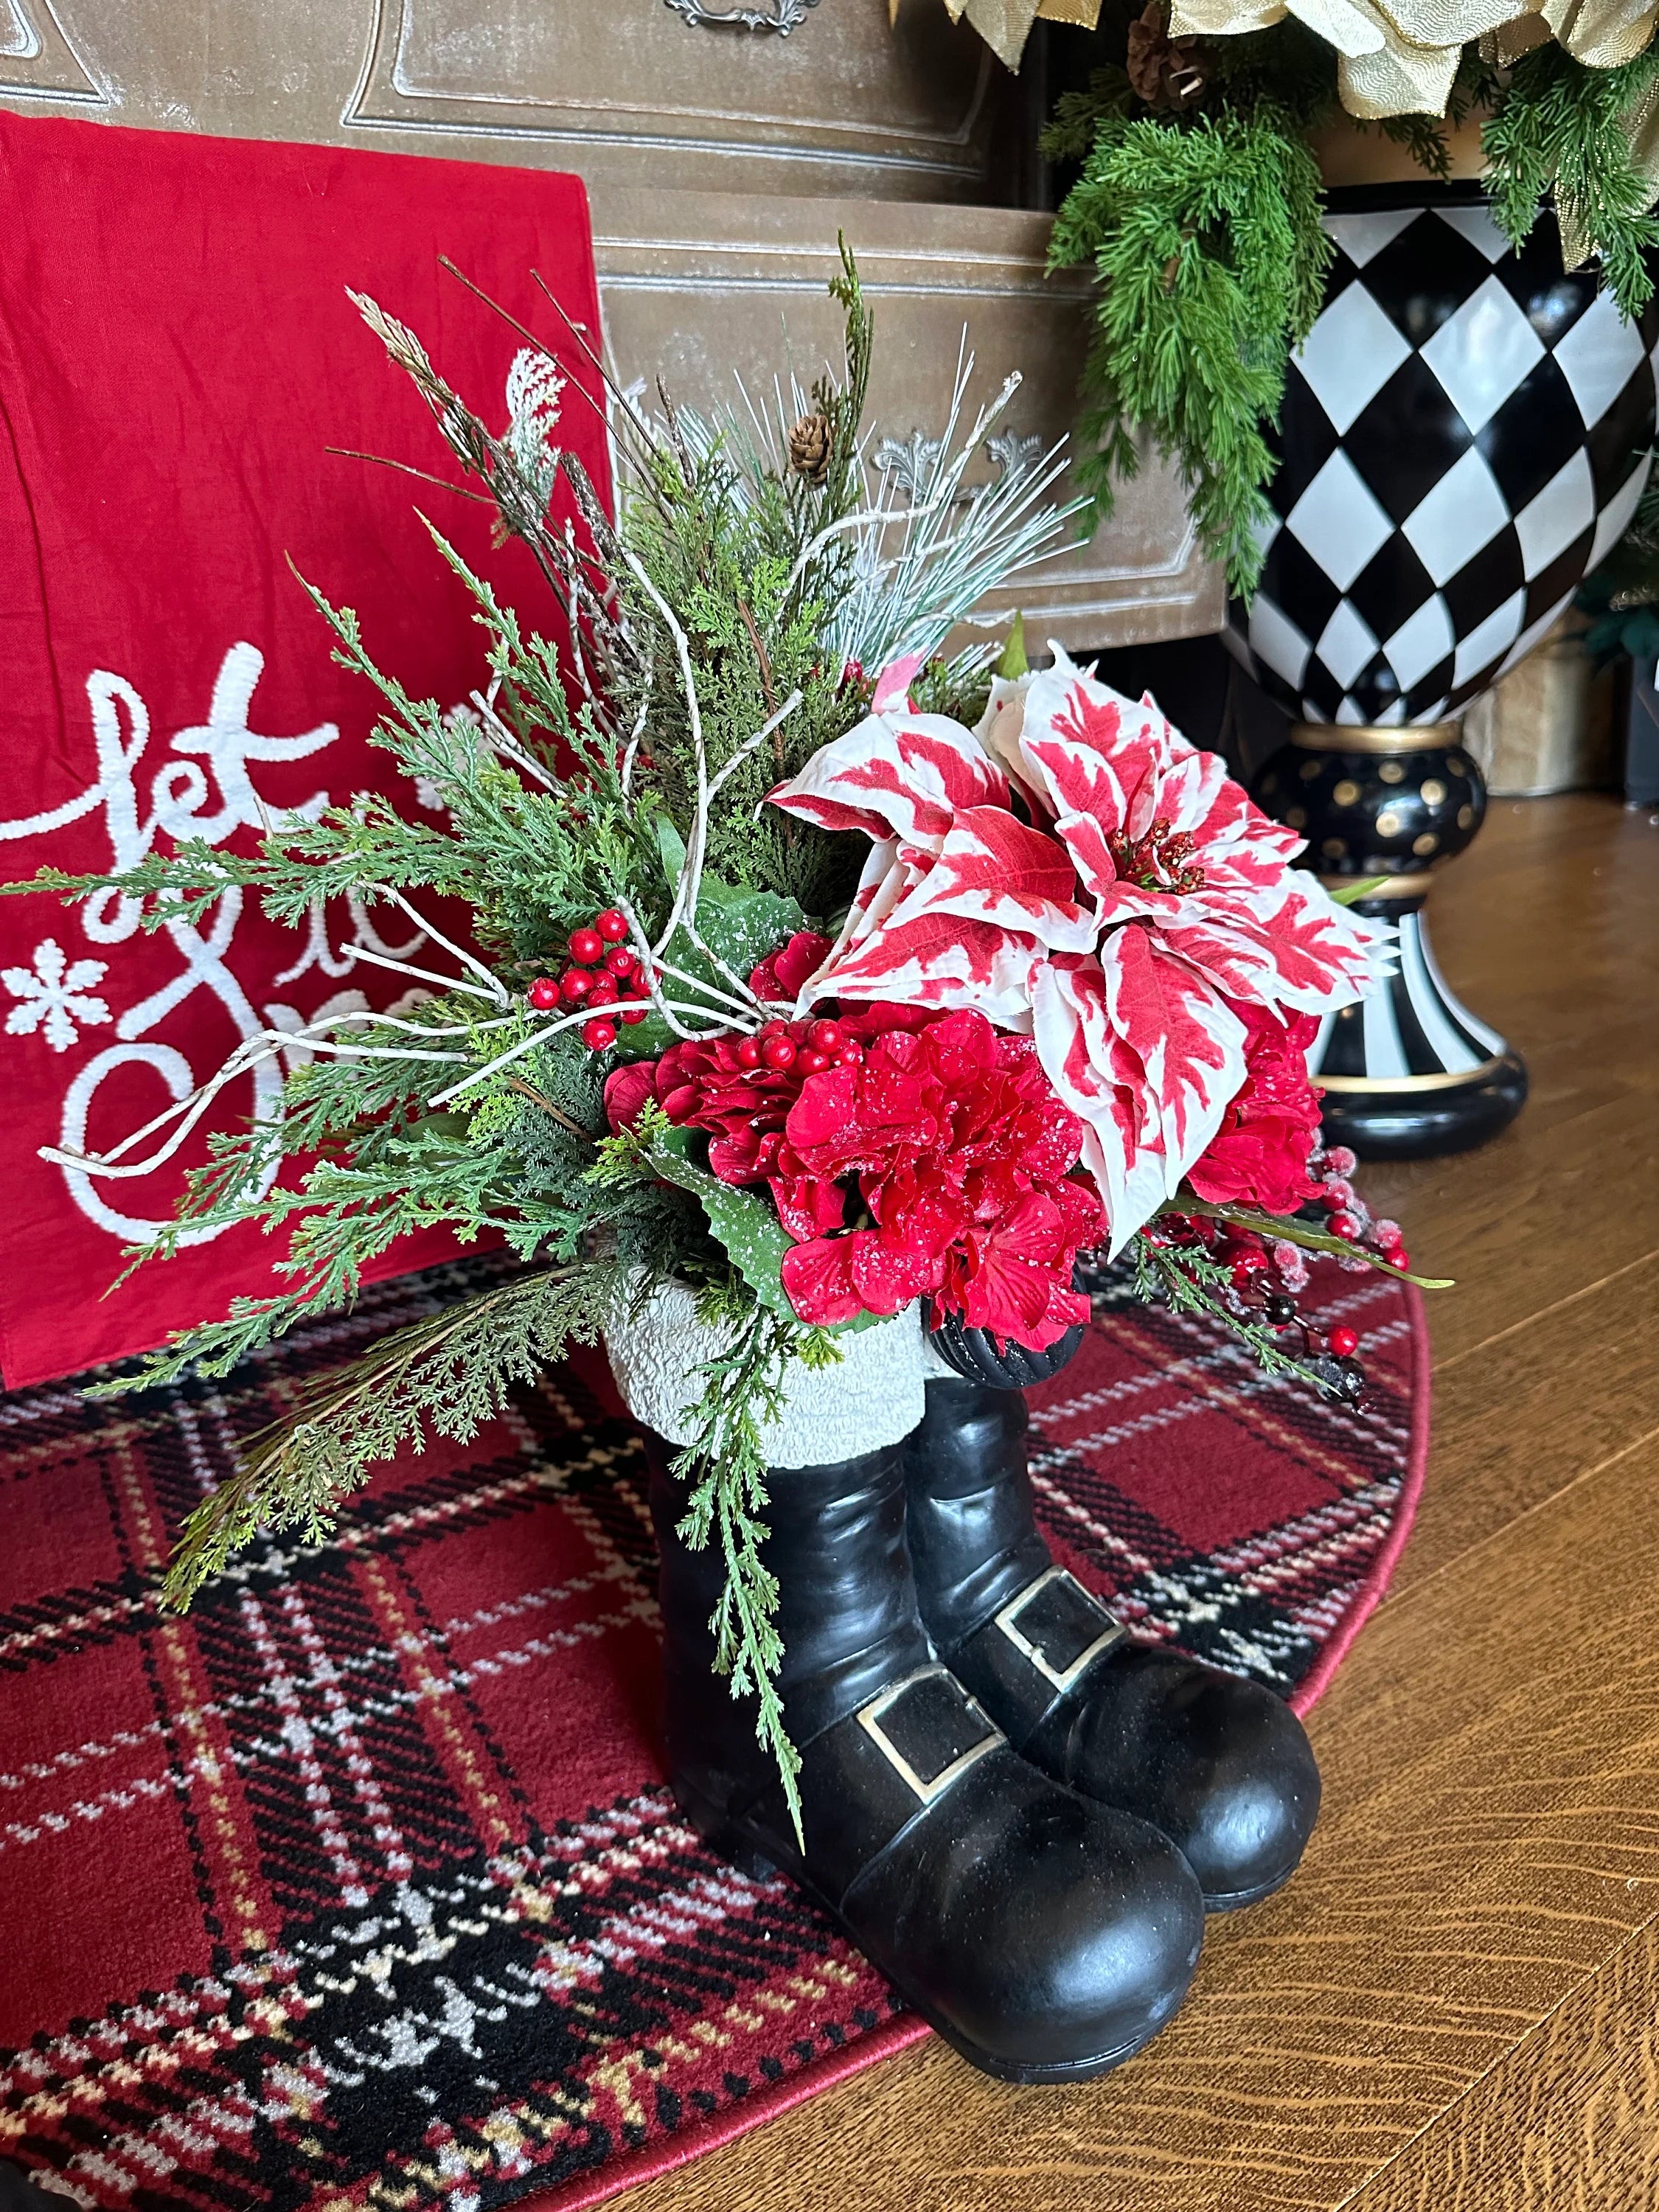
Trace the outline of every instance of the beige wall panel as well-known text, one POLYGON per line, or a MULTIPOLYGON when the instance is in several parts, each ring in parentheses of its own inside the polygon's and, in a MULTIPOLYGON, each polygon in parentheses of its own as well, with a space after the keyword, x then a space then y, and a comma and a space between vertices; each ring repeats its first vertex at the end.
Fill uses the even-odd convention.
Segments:
MULTIPOLYGON (((653 374, 660 362, 688 401, 723 395, 733 367, 762 386, 794 358, 809 373, 836 341, 837 315, 823 293, 840 227, 858 249, 881 331, 873 416, 889 435, 934 434, 965 321, 979 362, 976 392, 988 397, 1013 368, 1025 374, 1007 427, 1050 443, 1071 422, 1083 349, 1087 283, 1043 277, 1047 217, 974 202, 999 198, 993 134, 1012 84, 968 27, 952 28, 939 0, 902 0, 897 37, 889 31, 887 0, 817 0, 788 35, 693 24, 664 0, 0 0, 0 102, 20 110, 232 136, 315 141, 575 171, 589 183, 610 340, 627 376, 653 374)), ((1035 628, 1080 650, 1213 630, 1224 613, 1218 572, 1199 557, 1176 481, 1154 465, 1125 489, 1108 528, 1030 578, 1018 595, 1035 628)), ((738 0, 767 9, 786 0, 738 0)))
MULTIPOLYGON (((1011 370, 1024 379, 1001 427, 1048 446, 1066 433, 1073 414, 1090 289, 1082 277, 1043 276, 1048 218, 1024 211, 849 202, 740 202, 722 195, 677 194, 666 207, 652 194, 594 190, 595 238, 609 342, 623 380, 663 374, 673 396, 700 407, 733 395, 734 371, 758 398, 793 367, 804 384, 840 351, 840 314, 825 294, 839 228, 854 248, 878 327, 870 415, 879 437, 939 436, 965 324, 976 362, 972 397, 988 403, 1011 370)), ((1214 631, 1224 616, 1219 571, 1200 556, 1174 472, 1154 462, 1122 490, 1111 523, 987 606, 999 618, 1022 605, 1033 636, 1054 635, 1074 651, 1214 631)))
POLYGON ((992 132, 1012 83, 968 26, 953 27, 937 0, 903 0, 896 31, 889 29, 887 0, 827 0, 787 35, 691 23, 665 0, 0 0, 0 90, 11 98, 92 105, 131 124, 249 136, 376 144, 574 171, 589 179, 745 192, 837 192, 931 200, 1006 198, 993 167, 992 132))

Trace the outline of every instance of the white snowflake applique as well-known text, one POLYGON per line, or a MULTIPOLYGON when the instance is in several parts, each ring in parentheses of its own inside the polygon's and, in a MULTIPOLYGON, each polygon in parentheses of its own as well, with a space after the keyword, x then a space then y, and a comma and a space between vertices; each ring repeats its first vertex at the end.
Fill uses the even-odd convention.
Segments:
POLYGON ((33 970, 15 966, 0 969, 0 979, 18 1003, 10 1009, 4 1025, 7 1035, 22 1036, 40 1031, 55 1052, 64 1052, 78 1041, 77 1023, 91 1026, 110 1023, 112 1013, 104 999, 88 994, 107 973, 106 963, 88 957, 70 963, 58 942, 49 938, 35 946, 33 970))

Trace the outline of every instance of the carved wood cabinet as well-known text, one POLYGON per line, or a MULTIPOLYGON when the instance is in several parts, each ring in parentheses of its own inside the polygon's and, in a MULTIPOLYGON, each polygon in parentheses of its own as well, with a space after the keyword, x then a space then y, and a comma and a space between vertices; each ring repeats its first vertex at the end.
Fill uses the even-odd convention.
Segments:
MULTIPOLYGON (((968 26, 952 27, 939 0, 903 0, 890 28, 888 0, 0 0, 0 100, 21 112, 76 114, 131 125, 365 146, 574 171, 589 185, 608 340, 623 378, 663 371, 676 395, 695 404, 724 394, 732 368, 763 387, 792 364, 809 378, 838 333, 823 289, 841 229, 854 247, 878 321, 878 365, 872 414, 900 441, 933 430, 965 323, 986 396, 1017 366, 1025 377, 1007 422, 1017 434, 1052 440, 1070 422, 1084 340, 1086 282, 1042 275, 1048 218, 1018 205, 1019 90, 968 26), (718 16, 766 17, 788 28, 757 28, 718 16)), ((1020 593, 1036 635, 1055 634, 1075 651, 1215 630, 1223 618, 1219 575, 1200 556, 1173 474, 1153 465, 1123 491, 1110 526, 1036 572, 1020 593)))

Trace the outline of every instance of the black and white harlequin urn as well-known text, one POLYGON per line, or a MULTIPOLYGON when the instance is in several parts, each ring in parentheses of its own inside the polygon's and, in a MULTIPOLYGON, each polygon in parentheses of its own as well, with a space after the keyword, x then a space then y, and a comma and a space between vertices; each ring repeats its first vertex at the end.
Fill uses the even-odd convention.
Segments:
POLYGON ((1462 711, 1539 643, 1628 525, 1647 479, 1655 423, 1659 307, 1627 324, 1592 268, 1564 272, 1556 224, 1547 214, 1520 250, 1509 246, 1476 187, 1395 186, 1330 193, 1326 224, 1337 248, 1323 310, 1287 376, 1261 581, 1253 603, 1231 609, 1228 643, 1261 686, 1295 718, 1290 741, 1264 765, 1253 787, 1265 809, 1309 838, 1309 862, 1328 881, 1386 878, 1360 907, 1400 925, 1399 972, 1388 989, 1326 1021, 1311 1054, 1329 1135, 1368 1157, 1412 1157, 1465 1150, 1504 1127, 1525 1100, 1526 1069, 1505 1041, 1452 997, 1437 968, 1423 914, 1432 873, 1469 844, 1486 808, 1480 768, 1458 741, 1462 711))

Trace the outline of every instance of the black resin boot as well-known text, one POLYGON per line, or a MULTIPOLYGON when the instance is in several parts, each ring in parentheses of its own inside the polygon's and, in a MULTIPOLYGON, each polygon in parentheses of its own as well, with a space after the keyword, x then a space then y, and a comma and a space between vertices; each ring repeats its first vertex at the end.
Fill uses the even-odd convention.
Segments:
POLYGON ((676 1534, 685 1494, 666 1469, 672 1449, 647 1434, 653 1514, 661 1548, 667 1736, 672 1786, 699 1832, 727 1856, 782 1867, 826 1908, 844 1932, 940 2034, 975 2066, 1011 2081, 1066 2081, 1099 2074, 1139 2050, 1176 2012, 1197 1962, 1204 1919, 1200 1892, 1182 1859, 1152 1826, 1064 1790, 1021 1759, 930 1650, 920 1620, 904 1539, 903 1446, 898 1444, 838 1465, 772 1472, 764 1560, 780 1580, 779 1623, 785 1656, 780 1683, 787 1729, 799 1753, 805 1850, 798 1847, 773 1762, 756 1741, 752 1700, 734 1700, 712 1668, 711 1620, 725 1572, 717 1547, 690 1552, 676 1534))
POLYGON ((1304 1730, 1287 1706, 1267 1689, 1170 1650, 1133 1643, 1107 1608, 1054 1564, 1034 1518, 1025 1452, 1026 1407, 1022 1392, 966 1380, 929 1381, 926 1418, 906 1441, 908 1531, 922 1618, 939 1655, 1022 1755, 1054 1780, 1152 1823, 1176 1844, 1199 1879, 1208 1911, 1228 1911, 1268 1896, 1293 1872, 1317 1816, 1320 1777, 1304 1730))

